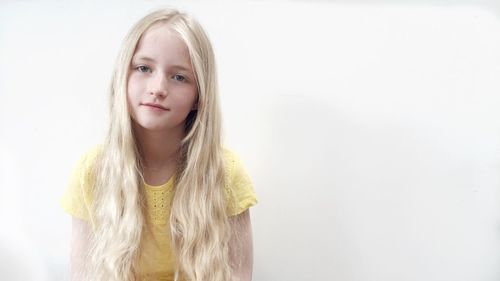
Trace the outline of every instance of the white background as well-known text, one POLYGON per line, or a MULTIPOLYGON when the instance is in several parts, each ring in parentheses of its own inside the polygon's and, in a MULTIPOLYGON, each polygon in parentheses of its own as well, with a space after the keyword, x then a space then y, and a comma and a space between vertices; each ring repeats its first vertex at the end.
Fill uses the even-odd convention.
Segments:
POLYGON ((192 13, 201 21, 211 38, 217 57, 227 146, 239 153, 253 179, 260 203, 252 209, 255 248, 254 280, 424 281, 500 281, 500 5, 490 1, 350 1, 269 1, 119 1, 102 3, 67 1, 2 1, 0 9, 0 280, 68 280, 70 217, 61 210, 59 203, 73 165, 83 152, 101 140, 107 120, 108 84, 115 57, 122 39, 134 22, 151 10, 170 4, 192 13))

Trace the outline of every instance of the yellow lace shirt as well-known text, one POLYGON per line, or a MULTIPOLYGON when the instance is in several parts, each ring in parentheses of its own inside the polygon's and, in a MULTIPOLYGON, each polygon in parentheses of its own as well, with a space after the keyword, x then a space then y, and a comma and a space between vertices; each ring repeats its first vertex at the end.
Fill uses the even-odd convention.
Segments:
MULTIPOLYGON (((176 260, 171 248, 169 227, 168 223, 175 177, 171 177, 167 182, 159 186, 153 186, 143 183, 146 193, 148 214, 152 222, 151 229, 145 232, 142 238, 142 250, 139 262, 139 279, 143 281, 164 281, 173 280, 176 266, 176 260)), ((63 209, 74 217, 90 221, 90 209, 92 196, 90 187, 95 180, 91 170, 102 148, 101 146, 96 146, 84 155, 73 170, 66 190, 60 202, 63 209)), ((227 206, 228 215, 238 215, 258 202, 252 184, 238 156, 228 149, 224 150, 227 202, 235 202, 227 206)))

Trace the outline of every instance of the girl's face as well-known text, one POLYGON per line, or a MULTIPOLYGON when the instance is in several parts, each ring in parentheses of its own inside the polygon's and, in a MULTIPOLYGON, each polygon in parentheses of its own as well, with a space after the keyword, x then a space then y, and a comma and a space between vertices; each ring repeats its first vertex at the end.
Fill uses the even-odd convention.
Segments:
POLYGON ((197 86, 191 64, 187 46, 167 24, 159 24, 151 27, 142 35, 131 61, 127 90, 127 98, 130 115, 136 124, 147 130, 184 130, 184 123, 189 112, 196 109, 197 93, 197 86))

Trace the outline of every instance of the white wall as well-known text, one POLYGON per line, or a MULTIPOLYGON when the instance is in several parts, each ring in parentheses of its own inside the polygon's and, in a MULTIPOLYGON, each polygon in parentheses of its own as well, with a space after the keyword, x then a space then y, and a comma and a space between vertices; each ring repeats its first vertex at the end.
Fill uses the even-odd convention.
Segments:
MULTIPOLYGON (((322 2, 234 2, 168 1, 195 14, 211 36, 217 54, 227 144, 241 155, 254 182, 260 203, 252 210, 255 245, 254 280, 425 281, 491 281, 500 279, 500 82, 500 20, 498 10, 485 6, 427 1, 423 4, 394 5, 393 1, 351 5, 322 2)), ((107 85, 114 59, 123 35, 136 20, 166 1, 98 2, 54 1, 7 1, 0 3, 0 222, 0 275, 8 277, 8 270, 26 275, 13 280, 67 280, 70 219, 58 206, 72 166, 83 151, 101 139, 106 123, 107 85)))

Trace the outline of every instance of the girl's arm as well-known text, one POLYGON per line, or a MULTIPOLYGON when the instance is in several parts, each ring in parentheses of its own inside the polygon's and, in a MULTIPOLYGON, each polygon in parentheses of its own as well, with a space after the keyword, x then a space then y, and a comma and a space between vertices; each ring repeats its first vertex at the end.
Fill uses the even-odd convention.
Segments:
POLYGON ((72 222, 71 246, 70 263, 70 271, 71 281, 83 281, 83 272, 87 251, 88 239, 90 232, 90 227, 88 223, 84 220, 77 218, 73 217, 72 222))
POLYGON ((252 277, 253 261, 253 254, 252 231, 249 211, 248 209, 240 214, 230 218, 235 228, 236 237, 230 240, 230 256, 233 267, 233 281, 251 281, 252 277))

